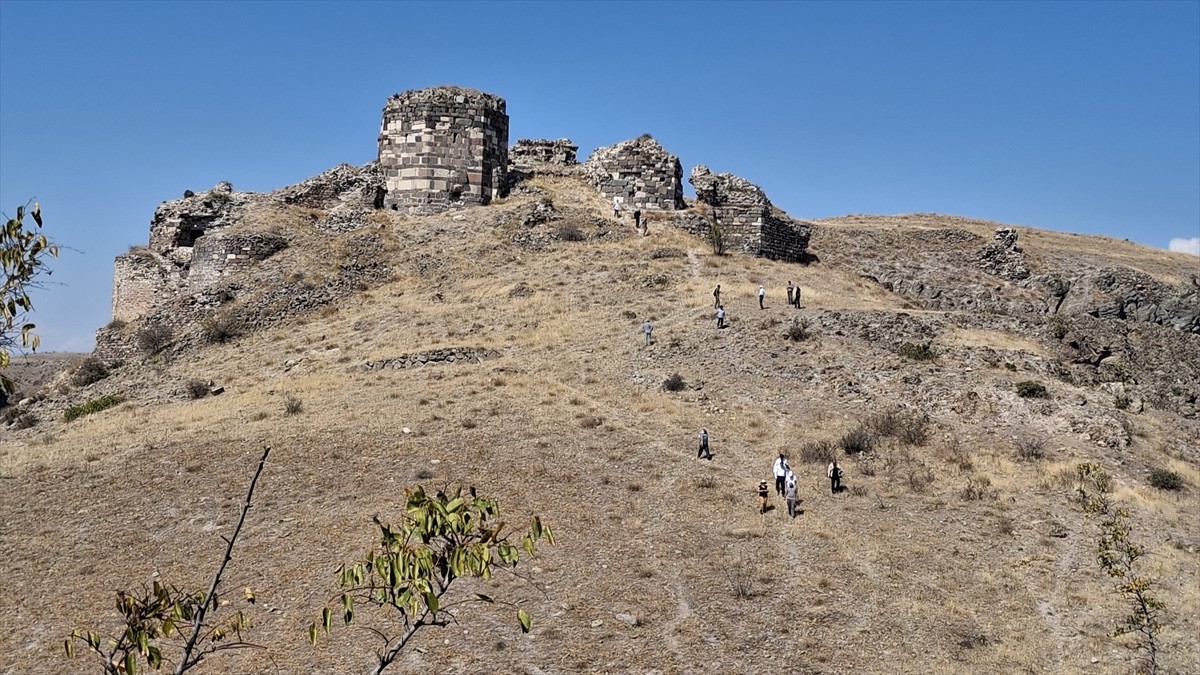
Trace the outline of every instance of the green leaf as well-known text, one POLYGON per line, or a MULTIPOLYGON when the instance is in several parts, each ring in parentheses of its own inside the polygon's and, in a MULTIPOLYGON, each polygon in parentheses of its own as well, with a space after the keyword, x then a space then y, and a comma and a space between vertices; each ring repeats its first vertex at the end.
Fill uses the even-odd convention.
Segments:
POLYGON ((425 602, 430 612, 436 614, 439 609, 439 604, 437 596, 431 592, 425 593, 425 602))
POLYGON ((332 611, 329 607, 325 607, 322 611, 322 625, 327 635, 331 627, 332 619, 332 611))
POLYGON ((517 612, 517 618, 523 633, 528 633, 531 629, 531 617, 525 609, 521 608, 517 612))
POLYGON ((136 675, 137 669, 136 652, 128 652, 124 660, 125 672, 128 675, 136 675))
POLYGON ((318 633, 316 624, 314 622, 309 624, 307 631, 308 638, 311 644, 315 646, 317 643, 317 639, 318 633))
POLYGON ((73 659, 75 655, 73 641, 74 636, 74 632, 71 638, 64 639, 64 650, 67 657, 73 659))

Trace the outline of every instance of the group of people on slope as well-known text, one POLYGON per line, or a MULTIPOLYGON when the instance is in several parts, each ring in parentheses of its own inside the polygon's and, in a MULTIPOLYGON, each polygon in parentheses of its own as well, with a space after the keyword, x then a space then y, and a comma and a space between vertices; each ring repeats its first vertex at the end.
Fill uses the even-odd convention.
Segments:
MULTIPOLYGON (((713 306, 716 312, 717 326, 718 329, 723 329, 727 327, 726 318, 726 311, 721 301, 721 287, 718 283, 713 291, 714 302, 713 306)), ((793 306, 798 309, 800 308, 801 290, 799 286, 795 285, 789 280, 787 287, 787 302, 789 306, 793 306)), ((760 309, 765 309, 765 304, 766 290, 764 285, 760 285, 757 294, 760 309)))

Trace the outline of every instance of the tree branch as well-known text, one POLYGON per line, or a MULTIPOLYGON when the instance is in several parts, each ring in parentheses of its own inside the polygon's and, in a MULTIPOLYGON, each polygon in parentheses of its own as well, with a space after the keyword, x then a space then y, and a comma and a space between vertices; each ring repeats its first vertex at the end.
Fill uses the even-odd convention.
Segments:
POLYGON ((192 634, 184 646, 184 651, 175 671, 175 675, 181 675, 201 661, 207 652, 202 651, 194 656, 192 655, 204 625, 205 617, 210 609, 215 609, 214 598, 224 572, 232 557, 232 552, 252 503, 252 496, 271 449, 268 445, 263 453, 246 495, 239 520, 232 535, 227 541, 227 547, 222 561, 212 580, 204 602, 194 618, 192 634))

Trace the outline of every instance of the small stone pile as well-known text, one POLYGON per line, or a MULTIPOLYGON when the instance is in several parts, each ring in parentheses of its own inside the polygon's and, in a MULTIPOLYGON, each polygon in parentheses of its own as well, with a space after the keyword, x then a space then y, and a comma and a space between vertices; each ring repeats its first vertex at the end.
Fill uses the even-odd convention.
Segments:
POLYGON ((669 153, 648 134, 637 138, 595 150, 583 167, 584 178, 610 200, 619 200, 626 211, 641 210, 676 210, 685 208, 682 187, 682 167, 677 157, 669 153))
POLYGON ((1012 281, 1020 281, 1030 276, 1030 271, 1023 258, 1023 251, 1017 244, 1018 234, 1014 228, 997 228, 995 232, 993 242, 989 243, 979 252, 977 260, 979 267, 988 273, 1012 281))
POLYGON ((748 253, 773 259, 789 261, 800 261, 804 259, 812 231, 810 225, 792 219, 780 210, 774 207, 761 189, 743 178, 727 173, 713 174, 707 166, 699 165, 692 170, 688 181, 695 187, 698 201, 709 206, 728 247, 748 253))
POLYGON ((368 362, 362 365, 361 369, 366 371, 413 368, 428 365, 437 365, 457 363, 474 363, 500 355, 497 351, 485 348, 456 347, 402 355, 392 358, 368 362))

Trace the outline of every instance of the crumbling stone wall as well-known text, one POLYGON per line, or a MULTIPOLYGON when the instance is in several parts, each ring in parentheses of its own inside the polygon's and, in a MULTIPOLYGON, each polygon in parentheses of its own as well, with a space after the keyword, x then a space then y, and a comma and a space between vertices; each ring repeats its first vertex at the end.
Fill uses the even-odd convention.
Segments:
POLYGON ((682 169, 679 159, 665 150, 659 143, 647 134, 638 138, 595 150, 584 165, 584 178, 610 200, 619 199, 626 210, 676 210, 685 208, 682 187, 682 169))
POLYGON ((280 236, 254 233, 248 234, 227 234, 223 232, 214 232, 196 241, 186 284, 190 290, 195 290, 219 281, 223 275, 247 268, 269 257, 287 246, 287 239, 280 236))
POLYGON ((172 298, 184 288, 184 282, 174 264, 153 251, 140 247, 116 257, 114 264, 114 284, 112 298, 112 316, 114 320, 128 322, 147 313, 156 305, 172 298))
POLYGON ((986 272, 1013 281, 1019 281, 1030 277, 1030 271, 1023 258, 1023 250, 1017 245, 1018 235, 1016 229, 1005 227, 995 229, 993 241, 980 250, 977 256, 977 265, 986 272))
POLYGON ((714 174, 703 164, 692 169, 689 181, 695 188, 698 201, 707 205, 711 210, 712 217, 720 228, 727 248, 773 259, 788 261, 803 261, 812 231, 811 225, 790 218, 787 214, 773 206, 761 189, 743 178, 728 173, 714 174))
POLYGON ((385 176, 384 207, 412 213, 433 213, 468 205, 485 205, 501 195, 505 187, 508 158, 508 119, 504 98, 472 90, 450 86, 403 92, 390 97, 383 110, 382 127, 378 142, 379 162, 385 176))
MULTIPOLYGON (((152 250, 162 254, 190 254, 195 241, 211 228, 222 226, 236 220, 237 207, 244 205, 247 194, 235 192, 229 182, 223 182, 206 192, 197 194, 187 190, 182 199, 162 203, 156 210, 151 222, 149 245, 152 250)), ((171 255, 181 263, 177 255, 171 255)))
POLYGON ((576 165, 578 146, 568 139, 563 138, 555 140, 541 139, 520 139, 509 149, 509 161, 513 166, 522 167, 534 167, 540 164, 550 164, 568 166, 576 165))

